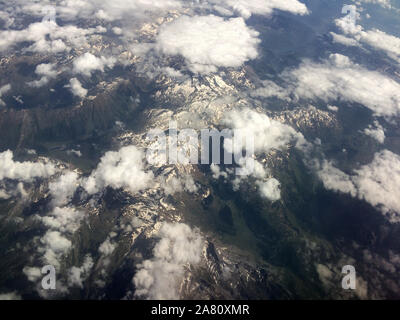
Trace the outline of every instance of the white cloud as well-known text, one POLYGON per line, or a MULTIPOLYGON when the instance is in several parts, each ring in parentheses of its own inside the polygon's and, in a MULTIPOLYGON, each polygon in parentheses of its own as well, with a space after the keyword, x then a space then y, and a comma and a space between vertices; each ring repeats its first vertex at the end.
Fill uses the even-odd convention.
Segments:
POLYGON ((67 152, 68 155, 75 155, 77 157, 82 157, 82 152, 80 150, 76 150, 73 149, 69 150, 67 152))
POLYGON ((40 80, 36 80, 28 83, 28 85, 32 86, 33 87, 41 87, 47 84, 52 79, 56 78, 58 73, 55 69, 56 64, 41 64, 36 67, 35 73, 39 76, 41 76, 40 80))
POLYGON ((184 177, 180 177, 170 176, 166 178, 162 176, 157 179, 160 181, 160 185, 166 195, 173 195, 173 194, 185 191, 192 193, 198 192, 198 188, 193 179, 190 175, 185 175, 184 177))
POLYGON ((15 19, 10 16, 10 14, 4 11, 0 11, 0 20, 3 21, 4 27, 6 29, 13 25, 15 19))
POLYGON ((100 246, 98 251, 104 256, 108 256, 112 254, 114 251, 116 247, 116 244, 112 242, 111 241, 109 237, 100 245, 100 246))
POLYGON ((18 30, 10 30, 0 31, 0 51, 5 51, 23 42, 32 42, 34 43, 24 50, 45 53, 57 53, 71 50, 69 46, 78 47, 84 45, 87 41, 87 36, 93 34, 102 32, 103 30, 95 28, 82 29, 72 25, 59 26, 58 24, 53 21, 43 21, 30 24, 26 29, 18 30))
POLYGON ((69 240, 58 231, 47 231, 47 233, 41 238, 41 242, 43 246, 38 250, 43 253, 43 258, 45 262, 56 267, 56 268, 60 266, 60 261, 61 257, 71 249, 72 245, 71 241, 69 240))
MULTIPOLYGON (((252 110, 248 108, 240 109, 236 109, 226 114, 222 122, 229 127, 228 128, 241 130, 243 137, 254 137, 254 142, 255 152, 268 152, 272 149, 281 149, 293 142, 305 140, 304 139, 303 135, 287 125, 270 118, 265 114, 252 110)), ((240 141, 238 148, 242 147, 240 141)))
POLYGON ((260 41, 258 38, 259 33, 246 26, 243 18, 234 18, 227 20, 216 16, 211 15, 207 16, 197 16, 193 17, 183 16, 174 21, 169 24, 162 26, 156 40, 156 49, 161 52, 168 55, 183 55, 190 70, 195 73, 207 73, 217 71, 218 67, 239 67, 249 60, 254 59, 258 56, 257 47, 260 41))
POLYGON ((41 271, 39 268, 35 267, 24 267, 23 269, 23 273, 27 276, 28 280, 32 282, 36 282, 38 279, 42 277, 41 271))
POLYGON ((57 70, 55 70, 55 64, 50 63, 48 64, 41 64, 36 67, 35 72, 38 75, 42 76, 46 76, 50 78, 55 78, 57 75, 57 70))
POLYGON ((10 198, 11 198, 11 196, 6 190, 0 189, 0 199, 4 199, 6 200, 10 198))
POLYGON ((177 9, 181 7, 184 2, 181 0, 116 0, 110 1, 88 0, 66 0, 52 1, 44 0, 38 1, 10 0, 19 12, 27 13, 42 18, 47 12, 43 9, 50 6, 56 9, 57 17, 66 20, 88 19, 95 18, 110 21, 136 18, 136 20, 147 14, 161 13, 171 9, 177 9))
POLYGON ((121 188, 125 188, 134 193, 151 187, 154 183, 154 176, 152 172, 146 172, 144 168, 144 153, 134 146, 123 147, 123 148, 116 152, 107 152, 102 158, 96 170, 92 173, 90 177, 84 181, 83 186, 89 194, 94 194, 101 191, 108 186, 112 187, 116 189, 121 188))
POLYGON ((305 4, 299 1, 295 0, 250 0, 211 0, 210 2, 218 5, 219 6, 225 6, 231 10, 237 12, 242 16, 247 19, 253 14, 266 15, 270 15, 274 10, 278 10, 287 11, 296 14, 303 15, 308 14, 308 10, 305 4))
MULTIPOLYGON (((43 263, 52 265, 59 271, 63 257, 71 250, 72 246, 71 236, 80 228, 82 222, 85 217, 85 213, 74 208, 64 207, 54 207, 48 215, 43 217, 36 216, 48 229, 44 235, 40 239, 40 243, 37 251, 41 256, 43 263)), ((67 275, 68 279, 68 285, 80 287, 85 278, 93 265, 93 262, 90 256, 87 256, 81 268, 75 267, 70 268, 67 275)), ((67 189, 67 195, 59 197, 57 203, 64 204, 66 199, 71 196, 72 188, 68 185, 69 181, 68 174, 59 179, 51 189, 58 192, 62 190, 62 185, 66 185, 67 189)), ((40 269, 35 267, 25 267, 23 271, 29 281, 37 283, 42 277, 40 269)), ((68 288, 66 287, 58 280, 57 285, 57 294, 64 294, 68 292, 68 288)), ((43 292, 38 284, 37 289, 40 295, 46 298, 46 292, 43 292)), ((71 175, 73 181, 75 177, 71 175)), ((54 206, 54 198, 52 204, 54 206)))
MULTIPOLYGON (((357 25, 355 20, 346 17, 334 20, 337 26, 347 37, 331 33, 333 37, 334 41, 339 42, 345 45, 353 46, 356 45, 365 44, 375 49, 380 50, 384 52, 391 58, 396 61, 400 63, 400 38, 386 33, 380 30, 376 29, 369 30, 365 31, 361 25, 357 25)), ((359 19, 359 15, 357 12, 356 19, 359 19)))
POLYGON ((140 265, 138 270, 133 279, 136 288, 135 295, 141 297, 145 297, 149 299, 165 300, 166 299, 179 299, 179 293, 178 282, 183 278, 185 271, 184 266, 188 264, 197 264, 201 261, 201 257, 203 245, 203 240, 199 233, 188 226, 184 224, 176 224, 164 223, 159 232, 160 239, 153 251, 154 257, 150 260, 146 260, 140 265))
POLYGON ((0 97, 4 94, 11 90, 11 86, 12 85, 8 84, 6 85, 5 85, 1 87, 0 88, 0 97))
POLYGON ((363 3, 369 3, 376 4, 380 5, 385 8, 390 9, 392 8, 391 1, 392 0, 353 0, 357 5, 361 5, 363 3))
POLYGON ((80 228, 81 224, 85 217, 85 212, 76 209, 71 207, 65 207, 71 200, 79 183, 78 175, 74 172, 68 171, 57 178, 56 180, 49 183, 49 192, 52 197, 51 206, 51 211, 45 216, 35 216, 49 229, 40 240, 42 246, 38 247, 38 252, 41 254, 45 262, 58 267, 62 258, 70 249, 72 245, 71 239, 66 238, 71 236, 80 228))
POLYGON ((79 228, 83 219, 85 218, 85 213, 76 209, 67 207, 55 207, 49 214, 48 216, 40 217, 36 217, 49 229, 40 240, 42 246, 38 248, 38 252, 42 254, 45 262, 55 266, 59 266, 62 256, 68 252, 72 246, 72 242, 65 236, 72 236, 79 228))
POLYGON ((349 175, 334 167, 331 162, 324 161, 318 172, 318 174, 327 189, 347 193, 364 200, 381 210, 387 217, 390 222, 400 222, 400 199, 398 196, 398 190, 400 190, 400 156, 397 155, 387 150, 385 150, 375 154, 374 160, 369 164, 365 165, 354 171, 354 175, 349 175))
POLYGON ((261 87, 251 91, 250 94, 252 97, 265 98, 275 97, 280 99, 289 101, 291 100, 289 97, 287 89, 281 87, 272 81, 268 80, 266 80, 262 82, 262 86, 261 87))
POLYGON ((333 112, 338 112, 339 110, 340 109, 336 106, 329 105, 327 106, 328 110, 329 110, 333 112))
POLYGON ((339 191, 345 193, 349 193, 353 196, 356 196, 357 192, 356 193, 356 188, 353 183, 350 176, 335 167, 330 161, 324 160, 321 165, 317 172, 318 176, 322 181, 326 189, 331 190, 338 192, 339 191))
POLYGON ((331 36, 332 36, 332 40, 334 43, 338 43, 347 46, 359 46, 359 42, 356 40, 352 38, 347 37, 339 34, 333 33, 335 32, 330 32, 331 36))
POLYGON ((374 121, 374 126, 371 125, 363 131, 365 134, 373 138, 379 142, 379 143, 383 144, 385 140, 385 133, 384 128, 380 125, 378 121, 374 121))
POLYGON ((280 183, 277 179, 272 178, 270 179, 269 179, 265 182, 258 181, 258 187, 259 185, 261 195, 271 201, 276 201, 281 199, 281 196, 280 183))
POLYGON ((390 57, 400 63, 400 38, 397 37, 376 29, 374 29, 369 31, 361 33, 360 41, 361 41, 375 48, 383 51, 390 57))
MULTIPOLYGON (((303 15, 308 13, 306 6, 301 2, 297 0, 288 0, 284 1, 276 0, 208 0, 201 1, 169 0, 116 0, 110 1, 88 0, 64 0, 55 2, 50 4, 55 7, 57 13, 57 17, 67 20, 76 20, 80 18, 88 19, 95 18, 107 21, 119 21, 123 20, 130 21, 140 21, 146 18, 165 14, 169 11, 175 12, 178 11, 192 12, 198 9, 211 8, 224 15, 233 15, 233 11, 247 18, 252 14, 270 15, 274 10, 281 10, 303 15)), ((38 17, 44 17, 44 4, 20 1, 21 0, 9 0, 19 4, 14 7, 19 7, 21 12, 28 13, 38 17)))
POLYGON ((36 178, 46 178, 51 176, 56 173, 56 169, 54 165, 50 163, 19 162, 13 161, 13 152, 9 150, 0 154, 0 180, 7 179, 29 182, 36 178))
POLYGON ((45 225, 52 230, 61 231, 59 232, 72 234, 79 229, 81 221, 84 219, 84 213, 73 208, 64 207, 64 208, 56 207, 50 212, 49 216, 41 217, 40 219, 43 223, 45 225))
POLYGON ((213 172, 213 178, 216 179, 220 179, 218 178, 222 177, 226 179, 228 178, 228 176, 227 172, 221 171, 221 170, 220 166, 213 164, 212 163, 210 167, 212 174, 213 172))
POLYGON ((331 54, 329 58, 320 62, 316 62, 306 59, 302 62, 298 68, 286 70, 281 74, 281 78, 284 82, 282 87, 268 81, 264 82, 262 86, 249 94, 256 97, 268 97, 275 96, 284 100, 290 100, 290 96, 316 101, 321 100, 327 103, 343 101, 361 104, 373 111, 375 115, 379 116, 392 117, 400 114, 400 84, 391 78, 377 71, 371 71, 353 62, 346 56, 339 54, 331 54))
POLYGON ((123 34, 123 30, 121 28, 117 27, 113 27, 112 30, 115 35, 121 35, 123 34))
POLYGON ((0 88, 0 106, 5 106, 5 103, 1 98, 4 94, 11 90, 11 86, 12 85, 9 84, 5 85, 1 87, 0 88))
POLYGON ((326 102, 331 102, 343 100, 361 104, 372 110, 376 115, 383 116, 394 116, 400 114, 400 84, 388 77, 378 72, 366 69, 357 64, 353 63, 348 57, 338 54, 331 54, 328 60, 318 63, 306 59, 297 69, 284 72, 283 77, 294 87, 287 90, 291 90, 300 97, 313 100, 320 99, 326 102))
POLYGON ((353 179, 358 189, 358 193, 359 197, 364 199, 372 205, 380 207, 383 212, 387 214, 392 221, 400 222, 400 198, 397 193, 400 189, 400 156, 397 155, 387 150, 381 152, 376 154, 372 163, 366 165, 355 171, 356 175, 353 179), (394 210, 394 213, 389 212, 394 210))
POLYGON ((56 181, 49 183, 49 189, 53 199, 52 202, 53 206, 63 206, 67 204, 72 198, 76 189, 79 184, 78 178, 78 174, 74 172, 67 172, 59 177, 56 181))
POLYGON ((104 72, 105 67, 113 68, 116 62, 116 59, 112 57, 108 58, 101 56, 100 58, 95 56, 92 54, 87 52, 74 60, 73 65, 73 72, 77 74, 81 74, 90 77, 93 71, 99 71, 104 72))
POLYGON ((21 296, 19 295, 15 292, 11 292, 9 293, 4 293, 0 294, 0 301, 11 300, 21 300, 21 296))
MULTIPOLYGON (((240 130, 242 137, 252 137, 254 141, 254 150, 255 156, 275 150, 283 150, 289 146, 294 145, 299 148, 302 149, 306 141, 301 133, 298 132, 291 127, 269 118, 267 115, 247 108, 242 109, 235 109, 226 114, 222 122, 229 128, 235 130, 240 130)), ((271 201, 276 201, 281 198, 280 185, 279 181, 271 177, 269 169, 259 162, 254 160, 254 168, 247 173, 255 178, 261 196, 271 201)), ((224 145, 228 152, 239 153, 244 149, 246 152, 246 157, 241 164, 243 170, 250 168, 247 163, 253 155, 247 144, 244 146, 240 140, 235 139, 233 144, 230 143, 230 139, 226 139, 224 145)), ((247 177, 245 176, 237 176, 233 182, 234 190, 238 190, 241 181, 247 177)), ((219 177, 222 173, 214 167, 212 169, 215 177, 219 177)))
POLYGON ((327 266, 320 264, 316 264, 316 270, 318 274, 319 278, 324 285, 325 286, 329 288, 332 284, 332 282, 334 274, 327 266))
POLYGON ((125 232, 131 232, 143 226, 143 220, 135 216, 134 215, 131 219, 126 222, 121 223, 120 226, 121 230, 122 230, 125 232))
POLYGON ((82 98, 86 97, 88 90, 84 88, 83 87, 79 80, 76 78, 71 78, 70 81, 69 87, 70 87, 72 93, 76 96, 82 98))
POLYGON ((164 12, 170 9, 179 9, 182 5, 182 1, 178 0, 125 0, 103 1, 89 0, 96 7, 98 17, 111 21, 114 20, 118 20, 124 17, 130 17, 134 16, 139 18, 148 13, 164 12))
POLYGON ((83 283, 87 278, 94 264, 91 256, 87 255, 85 258, 83 263, 81 267, 77 267, 75 266, 69 269, 68 276, 68 286, 71 287, 76 287, 83 288, 83 283))

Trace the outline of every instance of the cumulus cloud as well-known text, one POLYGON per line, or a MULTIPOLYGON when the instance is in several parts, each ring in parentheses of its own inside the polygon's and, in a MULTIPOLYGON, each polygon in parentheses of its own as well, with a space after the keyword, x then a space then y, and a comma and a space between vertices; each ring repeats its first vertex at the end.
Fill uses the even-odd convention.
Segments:
POLYGON ((137 19, 146 14, 160 12, 165 12, 170 9, 179 9, 185 1, 179 0, 118 0, 110 1, 88 0, 69 0, 51 1, 47 0, 37 1, 9 0, 19 12, 23 12, 41 18, 48 13, 49 8, 55 9, 58 18, 65 20, 75 20, 84 18, 88 19, 92 18, 103 19, 107 21, 121 20, 125 18, 131 18, 135 17, 137 19))
POLYGON ((0 88, 0 106, 5 106, 5 103, 1 98, 4 94, 11 90, 11 86, 12 85, 9 84, 5 85, 1 87, 0 88))
POLYGON ((26 42, 32 43, 29 47, 24 50, 43 53, 56 53, 69 51, 71 46, 77 47, 81 46, 87 42, 87 36, 96 33, 102 33, 104 30, 100 28, 94 28, 82 29, 72 25, 59 26, 55 21, 43 21, 30 24, 26 29, 18 30, 8 30, 0 31, 0 51, 5 51, 10 49, 21 43, 26 42))
POLYGON ((162 176, 158 179, 162 182, 160 182, 160 185, 166 195, 173 195, 173 194, 185 191, 192 193, 194 193, 198 191, 198 187, 193 179, 190 175, 187 175, 183 177, 177 177, 170 175, 172 176, 166 177, 166 178, 162 176))
POLYGON ((281 87, 272 81, 268 80, 262 82, 262 86, 250 92, 250 96, 257 98, 266 98, 275 97, 284 100, 290 101, 289 93, 287 89, 281 87))
POLYGON ((68 155, 75 155, 77 157, 82 157, 82 152, 80 150, 76 150, 73 149, 69 150, 67 152, 68 155))
POLYGON ((276 201, 281 199, 281 197, 280 182, 274 178, 270 178, 272 179, 269 179, 265 182, 258 181, 258 183, 257 183, 259 187, 261 196, 262 196, 271 201, 276 201))
POLYGON ((112 30, 115 35, 121 35, 123 34, 123 30, 121 28, 117 27, 113 27, 112 30))
POLYGON ((60 176, 56 181, 49 183, 49 189, 53 199, 52 202, 53 206, 63 206, 67 204, 72 198, 79 183, 78 178, 78 174, 70 171, 60 176))
POLYGON ((329 58, 320 62, 316 62, 306 59, 302 62, 298 68, 286 70, 280 76, 285 85, 279 86, 271 81, 267 81, 259 88, 250 92, 250 95, 257 97, 270 97, 274 96, 284 100, 290 100, 292 96, 299 98, 315 101, 321 100, 327 103, 342 101, 360 104, 370 109, 376 116, 392 117, 400 114, 400 84, 391 78, 377 71, 371 71, 353 62, 346 56, 339 54, 331 54, 329 58))
POLYGON ((39 252, 43 253, 43 260, 47 263, 56 267, 57 269, 60 265, 60 261, 61 257, 71 249, 72 245, 71 241, 64 236, 58 231, 48 231, 41 239, 42 247, 39 248, 39 252))
POLYGON ((356 24, 357 19, 359 19, 359 14, 356 15, 356 20, 345 17, 335 20, 337 27, 347 36, 338 35, 334 33, 331 33, 335 42, 339 42, 345 45, 352 46, 363 44, 386 53, 389 57, 398 62, 400 62, 400 38, 386 33, 377 29, 373 29, 365 31, 361 25, 356 24))
POLYGON ((71 240, 67 238, 74 234, 79 228, 83 219, 85 218, 85 213, 74 208, 64 207, 55 207, 47 216, 41 217, 36 217, 49 229, 40 240, 41 245, 38 249, 38 251, 42 256, 45 262, 57 267, 60 265, 60 261, 63 255, 69 251, 72 245, 71 240))
POLYGON ((82 179, 82 187, 91 195, 102 191, 107 187, 111 187, 115 189, 122 188, 134 193, 153 188, 157 188, 165 194, 170 195, 180 192, 187 192, 194 193, 198 191, 198 187, 193 179, 189 174, 179 175, 167 175, 161 174, 155 177, 152 171, 145 168, 146 161, 144 152, 134 146, 122 147, 119 151, 113 152, 108 152, 102 157, 98 166, 87 179, 82 179))
POLYGON ((110 21, 120 19, 124 17, 130 17, 134 16, 139 18, 145 14, 145 12, 150 13, 164 12, 173 9, 178 9, 182 7, 183 1, 177 0, 132 0, 128 1, 124 0, 106 1, 101 2, 94 0, 90 0, 96 10, 97 17, 110 21))
MULTIPOLYGON (((39 239, 39 246, 37 250, 41 257, 43 263, 51 265, 59 270, 64 256, 71 250, 72 246, 71 236, 80 228, 81 224, 85 217, 85 213, 70 207, 55 207, 45 216, 36 216, 37 219, 43 223, 47 230, 43 236, 39 239)), ((87 255, 82 266, 70 268, 67 273, 67 286, 61 281, 57 279, 57 289, 56 294, 64 294, 68 292, 68 286, 82 287, 82 283, 85 279, 93 265, 93 261, 91 257, 87 255)), ((56 204, 65 204, 73 193, 75 185, 76 178, 72 173, 62 176, 50 186, 50 190, 55 193, 52 203, 53 207, 56 204), (66 195, 63 196, 58 194, 62 189, 65 185, 66 195)), ((42 290, 38 283, 42 276, 39 268, 26 266, 23 270, 29 281, 37 283, 37 289, 40 295, 46 298, 48 294, 42 290)))
POLYGON ((371 125, 363 131, 365 134, 373 138, 380 143, 383 144, 385 140, 385 133, 384 128, 380 125, 378 121, 374 121, 374 123, 375 124, 371 125))
POLYGON ((136 288, 135 295, 141 297, 160 300, 175 299, 179 299, 179 290, 178 286, 179 282, 183 277, 185 272, 184 266, 188 264, 197 265, 201 260, 202 249, 204 244, 201 235, 195 230, 184 224, 176 223, 178 224, 164 223, 159 232, 159 241, 153 250, 154 257, 150 260, 146 260, 140 265, 138 271, 133 278, 133 282, 136 288))
POLYGON ((113 68, 116 61, 116 59, 112 57, 108 58, 101 56, 102 57, 97 57, 92 54, 87 52, 81 56, 75 59, 73 63, 73 72, 77 74, 81 74, 90 77, 93 71, 99 71, 104 72, 105 67, 113 68))
MULTIPOLYGON (((251 137, 254 143, 254 155, 252 154, 253 150, 250 150, 248 144, 244 145, 240 139, 235 139, 231 142, 230 139, 226 139, 224 147, 231 153, 240 153, 246 150, 246 156, 241 164, 244 171, 248 166, 248 162, 252 157, 275 150, 282 150, 291 145, 294 145, 300 149, 302 149, 306 141, 301 133, 298 132, 291 127, 269 118, 267 115, 248 108, 242 109, 235 109, 226 114, 223 120, 223 124, 237 132, 240 130, 240 135, 247 138, 251 137)), ((253 161, 254 167, 247 173, 256 179, 256 184, 259 188, 260 195, 272 201, 279 200, 281 195, 280 190, 280 183, 276 179, 272 178, 269 169, 257 161, 253 161)), ((234 189, 238 189, 240 183, 246 176, 240 177, 237 176, 234 181, 234 189)), ((221 176, 220 170, 213 167, 214 176, 221 176)))
POLYGON ((0 11, 0 21, 4 22, 3 23, 3 27, 6 29, 13 25, 15 19, 11 17, 9 13, 4 11, 0 11))
POLYGON ((100 246, 98 252, 104 256, 108 256, 111 255, 114 251, 116 247, 116 244, 111 241, 110 237, 108 237, 100 246))
POLYGON ((387 150, 385 150, 376 154, 372 163, 366 165, 355 171, 356 175, 353 179, 358 189, 358 193, 359 197, 364 199, 373 205, 380 207, 383 212, 389 215, 390 219, 400 222, 400 199, 398 196, 398 191, 400 187, 400 156, 387 150))
MULTIPOLYGON (((176 0, 119 0, 109 1, 87 0, 63 0, 52 4, 56 10, 57 16, 65 20, 75 20, 81 18, 95 18, 107 21, 126 20, 131 19, 138 20, 142 20, 149 16, 152 17, 158 14, 164 14, 170 11, 185 10, 186 12, 204 8, 213 9, 223 15, 228 15, 239 14, 246 18, 253 14, 269 15, 275 10, 281 10, 302 15, 308 13, 306 6, 298 0, 287 0, 283 2, 278 0, 215 0, 194 1, 176 0)), ((22 12, 27 12, 38 17, 43 17, 44 13, 43 9, 44 5, 36 3, 26 2, 19 0, 11 0, 9 1, 17 2, 22 12)), ((8 16, 4 15, 5 19, 10 19, 8 16)))
POLYGON ((35 282, 42 276, 41 271, 39 268, 35 267, 24 267, 23 270, 23 272, 30 282, 35 282))
POLYGON ((169 24, 162 26, 156 40, 156 48, 158 51, 168 55, 179 55, 183 56, 190 70, 195 73, 205 73, 217 71, 218 67, 239 67, 249 60, 254 59, 258 56, 257 47, 260 41, 258 38, 259 33, 246 26, 243 18, 233 18, 228 20, 212 15, 207 16, 197 16, 193 17, 183 16, 169 24))
POLYGON ((317 173, 319 177, 323 183, 326 189, 331 190, 338 192, 349 193, 353 196, 356 196, 357 192, 351 177, 339 169, 335 167, 330 161, 324 160, 318 169, 317 173))
POLYGON ((144 153, 134 146, 122 147, 118 152, 107 152, 102 158, 96 170, 84 181, 83 185, 86 191, 90 194, 94 194, 101 191, 108 186, 112 187, 116 189, 121 188, 125 188, 134 193, 148 188, 152 186, 154 177, 152 171, 146 172, 144 166, 144 153))
POLYGON ((35 73, 42 78, 39 79, 28 83, 28 85, 32 86, 33 87, 41 87, 48 84, 51 78, 52 79, 56 78, 58 73, 55 69, 55 64, 49 63, 51 64, 41 64, 36 67, 35 73))
POLYGON ((220 166, 219 166, 215 164, 211 164, 210 168, 214 179, 219 179, 221 177, 227 179, 228 177, 228 173, 221 170, 220 166))
POLYGON ((327 106, 328 110, 329 110, 333 112, 338 112, 339 110, 340 109, 336 106, 330 105, 327 106))
POLYGON ((83 87, 79 80, 76 78, 72 78, 71 80, 70 78, 70 82, 69 86, 72 93, 74 95, 78 97, 83 98, 87 96, 88 90, 84 88, 83 87))
POLYGON ((338 43, 347 46, 359 46, 359 42, 356 40, 352 38, 347 37, 343 35, 335 33, 336 32, 330 32, 331 36, 332 36, 332 40, 334 43, 338 43))
POLYGON ((278 10, 290 12, 294 14, 304 15, 308 14, 308 10, 305 4, 297 0, 287 0, 283 1, 279 0, 224 0, 220 1, 216 0, 211 0, 210 2, 218 6, 217 9, 220 7, 225 7, 233 11, 239 13, 243 17, 247 19, 253 14, 266 15, 270 15, 274 10, 278 10))
MULTIPOLYGON (((60 262, 62 258, 72 247, 72 243, 69 238, 80 228, 81 224, 85 217, 84 212, 71 207, 65 207, 72 198, 79 183, 78 174, 68 171, 60 176, 55 180, 49 183, 49 191, 52 198, 50 212, 45 216, 36 216, 36 219, 42 222, 47 229, 46 233, 40 238, 40 245, 37 251, 42 257, 43 261, 56 267, 60 267, 60 262)), ((27 268, 27 272, 28 279, 35 269, 27 268)), ((36 281, 32 275, 30 281, 36 281)))
POLYGON ((6 190, 0 189, 0 199, 4 199, 6 200, 10 198, 11 198, 11 196, 6 190))
POLYGON ((392 0, 352 0, 358 5, 359 5, 363 3, 367 3, 376 4, 380 5, 385 8, 390 9, 392 8, 391 1, 392 0))
POLYGON ((57 75, 57 70, 55 70, 55 64, 50 63, 48 64, 41 64, 37 66, 35 72, 37 75, 50 77, 51 78, 55 78, 57 75))
POLYGON ((398 196, 398 191, 400 187, 400 156, 387 150, 385 150, 375 154, 374 160, 369 164, 363 166, 358 169, 354 170, 354 174, 349 175, 336 168, 330 163, 325 160, 318 172, 319 176, 327 189, 347 193, 364 200, 381 210, 391 222, 400 222, 400 199, 398 196))
POLYGON ((389 57, 398 62, 400 62, 400 38, 386 33, 377 29, 374 29, 369 31, 363 32, 361 34, 360 41, 361 41, 377 49, 384 51, 389 57))
MULTIPOLYGON (((268 117, 267 115, 248 108, 236 109, 226 114, 223 120, 223 123, 232 129, 241 130, 243 136, 248 137, 246 136, 254 137, 254 144, 255 152, 268 152, 272 149, 281 149, 294 141, 303 140, 302 134, 298 132, 291 127, 268 117)), ((239 148, 241 147, 241 143, 239 141, 239 148)))
POLYGON ((7 179, 16 180, 25 182, 29 182, 36 178, 46 178, 51 176, 56 173, 56 169, 54 165, 50 163, 19 162, 13 161, 13 151, 8 150, 0 154, 0 180, 7 179))
POLYGON ((21 296, 15 292, 12 292, 8 293, 1 293, 0 296, 0 301, 11 300, 21 300, 21 296))
POLYGON ((81 221, 84 219, 84 213, 73 208, 63 207, 64 208, 55 207, 48 216, 42 217, 40 218, 44 225, 53 230, 59 231, 63 233, 68 233, 73 234, 80 226, 81 221))
POLYGON ((297 69, 286 71, 283 76, 293 87, 291 90, 300 97, 313 100, 322 100, 326 102, 343 101, 347 101, 361 104, 370 109, 377 115, 382 116, 394 116, 400 114, 400 84, 388 77, 378 72, 369 70, 351 61, 348 57, 338 54, 331 54, 329 58, 321 63, 313 62, 309 60, 305 60, 297 69))
POLYGON ((91 256, 87 255, 85 258, 83 263, 81 267, 77 267, 75 266, 69 269, 68 274, 68 286, 71 287, 76 287, 83 288, 83 283, 87 278, 94 264, 91 256))

